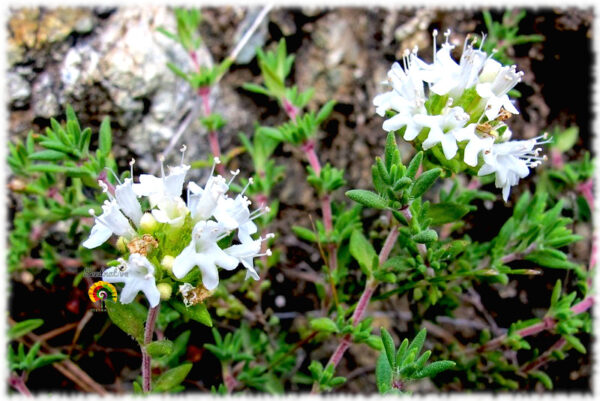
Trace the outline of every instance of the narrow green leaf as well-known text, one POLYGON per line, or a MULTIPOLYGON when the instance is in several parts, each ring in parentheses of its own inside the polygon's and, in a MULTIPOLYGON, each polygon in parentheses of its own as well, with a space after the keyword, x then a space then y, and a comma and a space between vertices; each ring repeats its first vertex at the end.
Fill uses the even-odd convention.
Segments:
POLYGON ((41 319, 27 319, 29 320, 22 321, 15 324, 8 330, 8 337, 12 340, 23 336, 43 325, 44 321, 41 319))
POLYGON ((381 395, 392 389, 392 370, 388 361, 388 360, 382 352, 377 360, 376 367, 376 382, 378 390, 381 395))
POLYGON ((167 356, 173 352, 174 346, 173 342, 167 339, 155 341, 147 345, 146 346, 146 350, 152 358, 157 358, 167 356))
POLYGON ((109 155, 112 147, 112 134, 110 124, 110 119, 107 117, 105 117, 102 122, 100 127, 99 140, 99 149, 101 153, 107 156, 109 155))
POLYGON ((370 277, 375 266, 373 264, 374 260, 376 260, 377 255, 371 243, 366 239, 361 231, 357 230, 352 232, 349 248, 351 255, 356 259, 364 273, 370 277))
POLYGON ((337 324, 330 319, 326 317, 319 318, 315 318, 310 321, 310 326, 315 330, 324 332, 329 333, 335 333, 339 332, 337 324))
POLYGON ((396 360, 395 359, 395 347, 393 339, 389 332, 383 327, 381 327, 381 337, 389 364, 392 369, 395 369, 396 360))
POLYGON ((192 367, 192 363, 185 363, 169 370, 156 379, 154 386, 154 391, 159 392, 163 392, 167 391, 180 384, 185 378, 188 374, 192 367))
POLYGON ((386 209, 388 206, 388 201, 377 194, 373 192, 366 190, 355 189, 346 192, 346 196, 352 200, 363 205, 377 209, 386 209))
POLYGON ((460 220, 464 216, 471 210, 470 206, 458 203, 450 202, 446 202, 442 203, 437 203, 431 204, 427 212, 426 216, 432 220, 430 224, 433 226, 439 226, 448 223, 460 220))
POLYGON ((413 340, 408 348, 407 352, 412 352, 410 351, 416 350, 416 355, 420 355, 419 354, 422 348, 426 338, 426 330, 425 328, 421 330, 420 330, 413 340))
POLYGON ((418 233, 412 237, 413 240, 418 243, 427 244, 434 242, 438 240, 438 236, 437 232, 431 229, 427 229, 418 233))
POLYGON ((415 378, 433 377, 439 373, 446 370, 453 368, 456 364, 455 362, 451 361, 443 360, 445 361, 437 361, 430 364, 418 372, 415 376, 415 378))
POLYGON ((415 182, 412 189, 411 194, 410 194, 412 198, 417 198, 422 196, 434 183, 441 174, 441 169, 435 168, 425 172, 418 177, 415 182))

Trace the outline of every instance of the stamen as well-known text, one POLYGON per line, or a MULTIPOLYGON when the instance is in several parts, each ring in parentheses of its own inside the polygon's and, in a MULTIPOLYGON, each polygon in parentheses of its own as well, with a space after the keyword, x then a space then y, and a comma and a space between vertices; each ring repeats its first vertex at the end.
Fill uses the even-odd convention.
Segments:
POLYGON ((160 155, 159 158, 159 160, 161 164, 161 172, 163 180, 164 180, 165 176, 164 169, 164 163, 165 159, 164 155, 160 155))
POLYGON ((253 178, 251 176, 248 180, 248 182, 241 192, 240 195, 243 195, 249 186, 253 184, 254 182, 253 178))
POLYGON ((184 160, 184 156, 186 149, 187 151, 187 147, 184 143, 180 149, 181 155, 181 164, 183 165, 184 160))
POLYGON ((129 163, 130 167, 130 170, 131 178, 133 181, 133 167, 135 163, 135 159, 133 157, 129 163))
POLYGON ((88 212, 91 216, 95 216, 96 214, 95 215, 95 210, 92 208, 91 207, 88 211, 88 212))
POLYGON ((434 29, 432 33, 433 41, 433 61, 435 64, 436 60, 437 46, 437 42, 438 30, 436 29, 434 29))
POLYGON ((115 178, 117 182, 121 185, 122 184, 119 178, 113 170, 108 167, 105 167, 106 170, 111 172, 115 178))
POLYGON ((213 176, 215 169, 216 165, 221 163, 220 159, 218 157, 214 157, 213 160, 213 162, 211 170, 209 177, 209 179, 213 176))
POLYGON ((232 175, 231 179, 230 180, 227 185, 230 186, 232 182, 233 182, 236 177, 236 176, 240 174, 240 170, 238 169, 234 171, 230 171, 230 172, 232 175))

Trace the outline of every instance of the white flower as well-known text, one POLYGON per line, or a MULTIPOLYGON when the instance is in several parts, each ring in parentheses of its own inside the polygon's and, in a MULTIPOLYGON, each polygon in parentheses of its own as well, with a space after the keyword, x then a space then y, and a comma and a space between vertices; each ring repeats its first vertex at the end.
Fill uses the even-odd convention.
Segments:
POLYGON ((229 188, 228 184, 221 175, 213 176, 215 165, 221 163, 219 159, 215 157, 211 173, 204 188, 192 182, 188 183, 188 208, 191 212, 191 216, 194 221, 202 220, 206 220, 212 217, 220 201, 229 188))
POLYGON ((485 163, 478 172, 479 176, 495 173, 495 186, 502 189, 503 198, 506 203, 510 193, 511 186, 517 185, 520 179, 528 176, 530 168, 534 168, 541 164, 542 160, 546 160, 546 156, 540 157, 541 148, 537 148, 534 146, 550 142, 546 133, 545 135, 528 140, 514 141, 494 144, 490 150, 484 152, 483 158, 485 163))
POLYGON ((465 89, 469 89, 477 83, 479 75, 485 63, 489 56, 484 52, 479 49, 474 49, 473 44, 475 40, 469 43, 469 35, 465 40, 462 54, 458 65, 453 59, 451 53, 455 46, 449 43, 450 29, 444 34, 446 40, 441 49, 436 52, 436 43, 437 31, 434 31, 434 60, 432 64, 428 65, 422 62, 420 64, 421 71, 420 75, 423 80, 431 84, 431 91, 439 95, 448 95, 456 99, 461 96, 465 89))
POLYGON ((129 256, 128 262, 120 258, 121 265, 107 269, 103 273, 102 279, 110 283, 125 283, 124 287, 121 292, 120 303, 127 304, 133 301, 138 292, 142 291, 148 300, 151 307, 156 307, 160 299, 160 293, 155 283, 154 270, 154 266, 141 254, 134 253, 129 256))
POLYGON ((374 98, 373 102, 376 107, 376 111, 379 115, 384 116, 386 111, 391 109, 398 113, 383 123, 383 129, 387 131, 394 131, 406 126, 406 130, 403 137, 407 140, 413 140, 418 134, 422 127, 414 122, 413 115, 426 113, 425 106, 425 97, 423 81, 419 77, 419 64, 416 50, 411 53, 407 51, 404 56, 404 68, 402 68, 398 62, 394 63, 388 73, 388 80, 392 87, 392 91, 378 95, 374 98))
POLYGON ((238 259, 225 253, 218 245, 217 242, 227 232, 219 224, 213 221, 200 221, 193 227, 191 243, 175 258, 173 265, 173 272, 176 277, 180 279, 184 277, 194 266, 198 266, 202 273, 202 281, 205 288, 212 290, 217 287, 219 280, 217 266, 221 267, 227 270, 232 270, 236 268, 238 264, 238 259))
POLYGON ((502 67, 500 63, 489 58, 486 62, 476 88, 477 93, 482 99, 486 100, 486 105, 485 114, 488 120, 494 120, 498 115, 501 107, 513 114, 519 113, 512 103, 507 94, 521 79, 523 72, 516 72, 516 66, 506 66, 502 67))
POLYGON ((476 128, 477 124, 469 124, 468 126, 453 133, 457 142, 468 141, 468 142, 464 150, 464 162, 468 165, 473 167, 477 166, 479 153, 488 150, 493 146, 494 138, 490 136, 484 137, 480 137, 476 132, 476 128))
POLYGON ((273 234, 267 234, 265 238, 254 240, 248 236, 242 240, 240 237, 241 244, 231 246, 224 250, 227 254, 237 258, 242 265, 247 269, 245 278, 247 279, 251 277, 255 280, 259 280, 259 276, 254 267, 254 258, 266 255, 271 255, 271 251, 267 250, 264 254, 260 254, 262 242, 274 236, 273 234))
MULTIPOLYGON (((150 174, 141 174, 139 177, 139 184, 133 184, 133 191, 139 196, 148 196, 152 208, 160 201, 167 199, 177 198, 181 196, 186 173, 191 166, 183 164, 183 159, 180 165, 175 167, 169 166, 169 175, 165 176, 164 167, 164 158, 160 157, 161 167, 161 176, 160 178, 150 174)), ((182 154, 185 150, 185 145, 182 149, 182 154)))
POLYGON ((457 141, 454 134, 461 130, 469 119, 469 115, 465 113, 461 107, 455 107, 448 110, 445 114, 437 115, 429 115, 421 114, 414 117, 415 122, 421 126, 430 128, 427 139, 423 143, 423 149, 427 150, 440 142, 446 159, 450 160, 456 155, 458 148, 457 141))
MULTIPOLYGON (((92 249, 99 246, 110 238, 112 234, 130 239, 136 234, 129 221, 121 211, 116 199, 114 199, 105 201, 102 207, 103 212, 100 216, 96 216, 94 226, 93 226, 89 237, 82 245, 88 249, 92 249)), ((90 208, 90 212, 93 216, 94 210, 90 208)))
POLYGON ((169 197, 161 197, 156 202, 157 209, 152 209, 152 214, 156 220, 161 223, 165 223, 177 227, 181 226, 184 222, 186 216, 189 212, 184 201, 179 197, 167 198, 169 197))

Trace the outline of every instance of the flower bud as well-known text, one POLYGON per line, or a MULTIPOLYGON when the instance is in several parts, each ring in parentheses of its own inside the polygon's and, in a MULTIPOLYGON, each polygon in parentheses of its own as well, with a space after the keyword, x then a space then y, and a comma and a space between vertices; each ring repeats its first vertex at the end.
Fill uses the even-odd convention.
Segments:
POLYGON ((173 264, 175 259, 173 256, 167 255, 165 256, 164 256, 161 262, 161 266, 167 270, 167 271, 172 272, 173 264))
POLYGON ((145 233, 152 233, 156 230, 158 226, 158 222, 157 221, 151 213, 145 212, 147 213, 144 213, 140 221, 140 226, 141 230, 145 233))
POLYGON ((119 252, 123 253, 127 252, 127 248, 128 242, 123 236, 120 236, 117 241, 117 242, 116 246, 119 252))
POLYGON ((158 291, 159 289, 160 295, 160 299, 164 301, 169 300, 172 294, 172 288, 170 284, 166 283, 159 283, 157 286, 158 291))

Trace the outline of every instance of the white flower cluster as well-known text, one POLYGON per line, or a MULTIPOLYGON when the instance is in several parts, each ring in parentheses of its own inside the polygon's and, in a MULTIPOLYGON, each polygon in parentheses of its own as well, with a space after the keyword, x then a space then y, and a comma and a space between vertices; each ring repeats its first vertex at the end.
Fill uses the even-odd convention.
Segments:
MULTIPOLYGON (((102 205, 103 213, 97 216, 89 237, 82 245, 87 248, 97 248, 114 234, 123 238, 127 244, 143 236, 145 226, 160 223, 169 228, 169 234, 190 238, 190 232, 184 232, 186 219, 191 219, 191 242, 177 255, 166 255, 171 261, 169 267, 176 278, 181 279, 197 265, 202 275, 202 284, 209 291, 217 287, 219 280, 217 267, 232 271, 241 263, 246 269, 246 278, 260 279, 254 267, 254 258, 265 254, 270 256, 270 251, 261 254, 262 242, 273 235, 257 239, 251 236, 258 231, 254 219, 269 211, 268 206, 250 213, 249 207, 251 203, 244 194, 252 179, 240 194, 232 198, 226 195, 230 185, 240 171, 231 172, 233 176, 228 183, 221 175, 213 175, 215 165, 221 162, 216 157, 209 179, 203 188, 192 182, 188 183, 186 202, 181 198, 186 174, 190 166, 183 163, 184 146, 182 150, 182 163, 178 166, 169 168, 169 174, 165 175, 162 158, 161 163, 161 177, 145 174, 140 175, 138 184, 128 178, 114 188, 109 188, 106 182, 98 181, 109 199, 102 205), (236 231, 239 243, 223 249, 219 248, 218 241, 236 231), (143 212, 139 197, 147 197, 151 209, 149 213, 143 212)), ((144 252, 135 252, 131 250, 128 260, 119 259, 120 265, 104 270, 103 280, 110 282, 121 282, 125 284, 119 300, 123 303, 130 303, 140 290, 144 293, 153 308, 159 303, 160 294, 156 284, 155 271, 156 267, 149 261, 144 252)), ((130 163, 133 177, 133 159, 130 163)))
POLYGON ((456 157, 459 149, 463 150, 465 165, 476 167, 482 164, 479 155, 484 163, 478 171, 478 175, 495 174, 496 188, 502 188, 504 201, 508 199, 511 187, 529 174, 529 169, 538 166, 545 157, 539 157, 540 148, 536 146, 547 142, 547 135, 524 141, 510 141, 511 131, 504 121, 518 112, 508 96, 508 92, 521 80, 522 72, 517 72, 515 66, 504 66, 479 49, 474 49, 474 42, 466 38, 459 64, 453 59, 451 53, 455 46, 449 43, 450 30, 443 35, 447 38, 438 51, 436 44, 437 31, 433 31, 434 51, 432 64, 428 64, 418 57, 416 47, 412 52, 406 51, 403 58, 403 67, 396 61, 388 73, 389 84, 392 88, 389 92, 377 95, 373 101, 378 114, 383 117, 389 109, 397 113, 383 123, 383 129, 389 132, 404 129, 404 139, 410 141, 417 140, 425 151, 440 143, 445 159, 450 160, 456 157))

